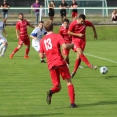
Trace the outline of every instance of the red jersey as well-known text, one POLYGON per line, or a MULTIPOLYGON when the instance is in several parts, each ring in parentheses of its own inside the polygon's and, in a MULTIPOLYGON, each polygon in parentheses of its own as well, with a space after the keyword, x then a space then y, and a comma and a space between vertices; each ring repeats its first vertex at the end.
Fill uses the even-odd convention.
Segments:
POLYGON ((60 35, 62 36, 66 43, 71 43, 72 41, 72 36, 70 35, 68 35, 68 28, 66 28, 63 26, 61 26, 59 32, 60 35))
POLYGON ((27 26, 31 26, 30 25, 28 21, 24 19, 23 21, 19 20, 16 25, 16 29, 20 31, 20 36, 28 36, 27 27, 27 26))
POLYGON ((40 44, 40 53, 45 53, 47 60, 49 70, 50 69, 54 67, 60 66, 61 65, 65 65, 66 63, 64 60, 63 56, 61 55, 60 44, 61 46, 64 42, 65 44, 65 42, 61 35, 59 34, 50 33, 46 35, 41 39, 40 44))
POLYGON ((72 22, 69 27, 69 31, 73 32, 74 33, 78 33, 76 34, 81 33, 85 35, 83 37, 73 36, 72 35, 72 40, 75 41, 77 39, 84 39, 85 41, 86 35, 85 36, 86 28, 87 26, 92 27, 93 24, 89 21, 85 21, 84 24, 80 24, 79 25, 78 20, 76 20, 72 22))

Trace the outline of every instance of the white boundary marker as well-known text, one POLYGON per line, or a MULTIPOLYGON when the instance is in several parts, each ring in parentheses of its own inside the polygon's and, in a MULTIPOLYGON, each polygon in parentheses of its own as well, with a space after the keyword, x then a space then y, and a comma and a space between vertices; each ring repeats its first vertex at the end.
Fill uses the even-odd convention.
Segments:
POLYGON ((85 53, 84 54, 88 56, 89 56, 100 59, 108 61, 113 63, 117 63, 116 61, 111 60, 104 58, 93 55, 85 53))

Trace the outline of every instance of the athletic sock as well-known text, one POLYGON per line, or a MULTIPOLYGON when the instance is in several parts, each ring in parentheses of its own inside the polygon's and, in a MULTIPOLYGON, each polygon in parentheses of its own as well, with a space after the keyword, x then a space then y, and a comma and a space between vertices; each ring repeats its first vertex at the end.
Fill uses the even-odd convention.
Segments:
POLYGON ((12 53, 13 54, 14 54, 20 49, 17 48, 16 47, 12 53))
POLYGON ((75 99, 74 86, 73 85, 69 85, 68 88, 68 92, 70 99, 70 103, 73 104, 75 103, 75 99))
POLYGON ((26 48, 26 55, 28 55, 30 49, 28 48, 26 48))
POLYGON ((91 65, 85 55, 84 57, 84 54, 81 54, 80 57, 80 59, 84 61, 87 65, 87 66, 91 67, 91 65))
POLYGON ((61 90, 57 87, 53 87, 52 89, 51 87, 51 90, 53 94, 59 92, 61 90))
POLYGON ((74 72, 76 72, 81 62, 81 59, 76 59, 74 68, 74 72))
POLYGON ((5 45, 2 50, 2 51, 1 55, 4 56, 4 54, 7 48, 7 45, 5 45))
POLYGON ((1 44, 0 47, 0 52, 4 46, 5 46, 5 44, 1 44))

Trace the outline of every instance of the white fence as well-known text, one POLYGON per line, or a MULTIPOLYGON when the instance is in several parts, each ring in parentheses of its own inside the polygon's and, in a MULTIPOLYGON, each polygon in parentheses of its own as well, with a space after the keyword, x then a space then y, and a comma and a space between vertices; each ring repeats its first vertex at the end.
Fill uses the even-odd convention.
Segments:
MULTIPOLYGON (((82 13, 86 15, 88 15, 86 13, 87 10, 95 10, 96 11, 96 10, 101 10, 102 16, 105 16, 108 17, 108 10, 113 10, 113 9, 117 9, 117 7, 78 7, 77 9, 79 10, 83 10, 83 12, 82 13)), ((21 10, 21 11, 30 10, 32 12, 32 11, 34 8, 30 8, 30 7, 11 7, 9 8, 9 12, 10 10, 14 10, 14 11, 18 10, 19 11, 21 10)), ((42 16, 42 12, 44 10, 44 16, 47 16, 47 11, 48 11, 48 8, 38 8, 38 9, 40 9, 40 21, 42 16)), ((70 10, 71 12, 72 8, 67 8, 67 10, 70 10)), ((55 8, 55 10, 59 10, 60 11, 60 8, 55 8)), ((2 10, 2 8, 0 8, 0 10, 2 10)), ((37 8, 36 8, 37 9, 37 8)), ((55 15, 56 15, 56 14, 55 15)))

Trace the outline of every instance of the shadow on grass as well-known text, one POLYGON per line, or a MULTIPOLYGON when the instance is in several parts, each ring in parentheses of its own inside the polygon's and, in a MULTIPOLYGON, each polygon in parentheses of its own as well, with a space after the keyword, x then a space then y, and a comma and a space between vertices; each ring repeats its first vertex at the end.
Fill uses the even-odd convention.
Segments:
POLYGON ((0 115, 0 117, 39 117, 48 116, 61 115, 61 116, 65 113, 50 113, 46 114, 36 114, 24 115, 0 115))
POLYGON ((105 79, 117 78, 117 76, 105 76, 105 79))
POLYGON ((79 108, 82 107, 97 106, 102 105, 117 105, 117 101, 101 101, 99 102, 98 102, 90 104, 81 104, 80 103, 79 108))

